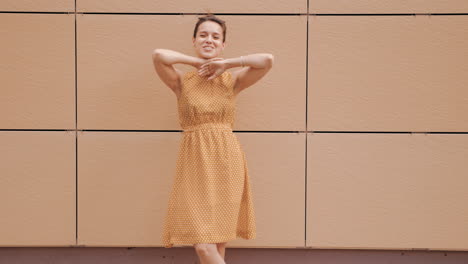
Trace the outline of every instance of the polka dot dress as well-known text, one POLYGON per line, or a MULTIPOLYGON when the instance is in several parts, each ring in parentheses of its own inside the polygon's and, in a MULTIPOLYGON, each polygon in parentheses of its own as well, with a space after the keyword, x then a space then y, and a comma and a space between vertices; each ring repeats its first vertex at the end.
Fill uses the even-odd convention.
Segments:
POLYGON ((198 243, 216 243, 225 242, 239 238, 252 239, 256 238, 256 225, 247 165, 244 152, 236 136, 232 131, 235 114, 235 96, 233 92, 233 80, 231 72, 227 71, 210 81, 207 76, 199 76, 197 69, 184 74, 182 81, 182 89, 178 101, 179 123, 183 129, 183 133, 179 148, 174 179, 168 205, 168 210, 164 220, 162 240, 165 248, 170 248, 175 244, 192 245, 198 243))

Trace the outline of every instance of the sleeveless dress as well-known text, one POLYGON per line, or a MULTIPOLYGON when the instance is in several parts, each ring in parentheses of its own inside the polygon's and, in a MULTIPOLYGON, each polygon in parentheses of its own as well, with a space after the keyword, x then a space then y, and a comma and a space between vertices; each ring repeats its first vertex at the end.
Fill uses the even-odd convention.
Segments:
POLYGON ((218 243, 240 238, 247 239, 254 239, 256 235, 255 217, 248 171, 245 154, 236 135, 232 132, 235 116, 235 96, 233 90, 234 82, 231 72, 227 71, 212 80, 208 80, 206 76, 199 76, 197 69, 183 74, 180 96, 177 98, 179 122, 183 130, 182 138, 179 147, 174 179, 168 205, 167 213, 164 219, 162 241, 165 248, 171 248, 175 244, 218 243))

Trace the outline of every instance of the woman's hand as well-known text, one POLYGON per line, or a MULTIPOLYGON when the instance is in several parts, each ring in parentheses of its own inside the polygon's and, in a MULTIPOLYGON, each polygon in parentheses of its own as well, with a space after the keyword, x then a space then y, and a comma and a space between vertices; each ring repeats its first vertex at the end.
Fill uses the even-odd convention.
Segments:
POLYGON ((206 62, 200 66, 198 72, 200 76, 209 76, 208 79, 209 80, 213 79, 217 77, 223 73, 226 69, 226 65, 224 59, 222 58, 211 58, 213 59, 206 60, 206 62))

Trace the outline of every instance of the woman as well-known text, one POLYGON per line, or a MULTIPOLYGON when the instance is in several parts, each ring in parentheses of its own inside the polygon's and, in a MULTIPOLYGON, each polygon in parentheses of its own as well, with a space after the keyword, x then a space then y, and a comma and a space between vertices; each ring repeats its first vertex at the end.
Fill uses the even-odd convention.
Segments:
POLYGON ((225 250, 227 241, 238 238, 253 239, 256 235, 255 216, 252 202, 249 178, 244 151, 232 130, 235 113, 235 100, 239 92, 259 81, 273 66, 273 55, 266 53, 253 54, 236 58, 224 59, 219 57, 226 45, 226 26, 223 20, 210 14, 200 18, 195 27, 192 39, 197 58, 167 49, 155 49, 152 56, 155 69, 159 77, 175 94, 177 98, 180 125, 184 131, 179 150, 175 177, 170 197, 168 211, 165 220, 162 240, 165 247, 169 248, 176 244, 193 244, 202 264, 224 263, 225 250), (185 73, 171 66, 177 63, 182 63, 194 66, 195 70, 185 73), (225 70, 235 67, 242 67, 232 73, 225 70))

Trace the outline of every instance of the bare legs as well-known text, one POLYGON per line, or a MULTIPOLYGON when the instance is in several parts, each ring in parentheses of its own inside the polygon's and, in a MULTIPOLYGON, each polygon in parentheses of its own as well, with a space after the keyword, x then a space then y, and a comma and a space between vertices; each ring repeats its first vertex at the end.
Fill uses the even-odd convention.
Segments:
POLYGON ((222 243, 215 243, 217 244, 211 243, 204 243, 194 244, 195 249, 198 256, 201 264, 226 264, 224 260, 226 244, 228 242, 224 242, 222 243))
POLYGON ((217 248, 218 252, 223 259, 225 258, 225 251, 227 242, 222 242, 224 243, 219 243, 215 244, 217 245, 217 248))

